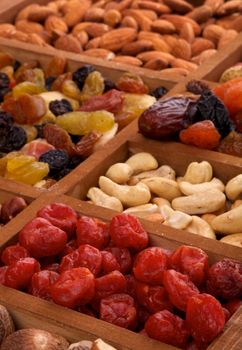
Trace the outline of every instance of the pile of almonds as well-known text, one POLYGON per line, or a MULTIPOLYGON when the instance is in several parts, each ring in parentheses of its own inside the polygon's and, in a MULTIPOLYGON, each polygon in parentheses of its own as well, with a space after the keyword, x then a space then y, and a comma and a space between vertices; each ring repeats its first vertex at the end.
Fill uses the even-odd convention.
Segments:
POLYGON ((216 53, 220 49, 232 41, 242 29, 242 0, 205 0, 202 6, 194 7, 190 2, 183 0, 100 0, 96 1, 86 0, 55 0, 44 6, 32 4, 20 11, 15 20, 15 25, 9 24, 0 24, 0 36, 11 38, 44 46, 53 46, 58 49, 79 53, 83 51, 87 55, 114 61, 157 70, 166 69, 185 75, 194 70, 203 62, 216 53))

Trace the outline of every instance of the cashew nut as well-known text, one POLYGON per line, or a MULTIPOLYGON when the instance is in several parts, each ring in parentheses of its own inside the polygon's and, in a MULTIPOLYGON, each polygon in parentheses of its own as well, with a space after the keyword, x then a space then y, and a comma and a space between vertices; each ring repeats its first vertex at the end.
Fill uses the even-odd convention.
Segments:
POLYGON ((109 168, 106 174, 106 176, 116 183, 121 184, 125 184, 130 178, 133 172, 132 168, 127 164, 125 163, 116 163, 109 168))
POLYGON ((99 181, 99 185, 102 191, 111 196, 113 196, 117 198, 121 201, 124 206, 129 207, 136 206, 148 203, 150 201, 151 195, 149 189, 146 185, 142 183, 138 183, 137 185, 131 186, 125 185, 121 185, 117 184, 108 178, 104 176, 100 176, 99 181))
POLYGON ((92 346, 91 350, 117 350, 117 349, 108 344, 101 339, 99 337, 98 339, 94 341, 92 346))
POLYGON ((164 205, 168 205, 170 208, 171 206, 170 202, 166 199, 164 198, 156 197, 152 199, 152 202, 158 206, 160 208, 164 206, 164 205))
POLYGON ((204 191, 208 191, 211 189, 217 189, 221 191, 222 192, 224 192, 224 185, 222 181, 216 178, 214 178, 209 182, 205 182, 198 184, 194 184, 184 181, 180 181, 179 183, 179 187, 182 193, 186 195, 190 195, 196 193, 202 192, 204 191))
POLYGON ((179 211, 176 211, 171 208, 168 206, 164 205, 161 210, 161 214, 165 217, 165 221, 162 223, 164 224, 171 227, 178 229, 183 229, 187 227, 192 220, 192 218, 191 216, 179 211))
POLYGON ((158 206, 154 204, 143 204, 145 205, 141 205, 134 207, 129 208, 124 211, 124 213, 127 213, 132 214, 139 217, 144 218, 148 215, 150 214, 157 213, 158 211, 158 206))
POLYGON ((109 130, 105 132, 104 131, 102 135, 95 143, 93 149, 95 151, 102 147, 104 145, 110 140, 114 137, 118 130, 118 123, 115 123, 113 127, 109 130))
POLYGON ((212 228, 206 221, 202 219, 198 216, 192 216, 192 222, 186 227, 186 231, 203 236, 209 238, 216 239, 215 233, 214 232, 212 228))
POLYGON ((237 233, 241 232, 242 228, 242 205, 239 206, 223 214, 218 216, 213 220, 211 224, 213 229, 218 232, 224 234, 230 234, 237 233))
POLYGON ((133 170, 133 174, 137 174, 142 172, 156 169, 158 167, 158 163, 156 159, 150 154, 146 152, 140 152, 130 157, 126 162, 133 170))
POLYGON ((177 210, 179 210, 188 214, 201 214, 210 213, 220 209, 225 203, 226 199, 225 194, 220 191, 216 189, 211 189, 210 191, 206 191, 197 193, 187 196, 175 198, 172 202, 172 207, 177 210))
POLYGON ((96 187, 91 187, 93 188, 90 188, 87 194, 87 196, 93 203, 97 205, 115 210, 119 212, 123 212, 123 208, 122 204, 118 198, 110 196, 105 193, 100 189, 96 187))
POLYGON ((226 196, 227 194, 228 199, 233 200, 237 199, 242 193, 242 174, 239 175, 233 178, 229 181, 228 182, 225 188, 226 196))
POLYGON ((237 200, 231 205, 231 209, 233 209, 241 205, 242 205, 242 200, 237 200))
POLYGON ((238 247, 242 248, 242 233, 236 233, 238 234, 233 234, 225 236, 221 239, 220 240, 221 242, 230 244, 236 246, 240 246, 238 247))
POLYGON ((158 169, 140 173, 138 175, 134 176, 131 177, 129 181, 129 185, 133 185, 137 183, 143 179, 153 177, 164 177, 175 181, 175 176, 176 176, 175 172, 170 166, 166 165, 163 165, 158 168, 158 169))
POLYGON ((189 182, 193 184, 197 184, 205 182, 209 182, 212 178, 213 172, 212 166, 207 161, 203 161, 199 163, 198 162, 194 162, 190 163, 183 178, 183 180, 189 182))
POLYGON ((180 192, 178 184, 175 181, 161 177, 151 177, 153 178, 143 179, 141 182, 147 185, 149 188, 151 192, 160 197, 162 197, 170 201, 177 197, 181 196, 181 192, 180 192))

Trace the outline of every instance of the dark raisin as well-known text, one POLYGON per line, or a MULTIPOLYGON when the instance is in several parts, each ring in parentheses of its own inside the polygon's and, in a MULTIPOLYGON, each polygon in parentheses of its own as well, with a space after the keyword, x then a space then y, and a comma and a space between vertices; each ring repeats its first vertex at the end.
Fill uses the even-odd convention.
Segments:
POLYGON ((56 77, 52 76, 50 76, 46 78, 45 83, 45 88, 50 91, 51 91, 52 85, 53 83, 56 79, 56 77))
POLYGON ((25 131, 22 127, 18 126, 12 126, 4 135, 0 135, 2 136, 1 139, 0 150, 6 152, 10 152, 15 150, 19 150, 27 141, 27 135, 25 131))
POLYGON ((165 95, 168 91, 165 87, 161 86, 162 87, 159 87, 153 90, 150 94, 150 95, 156 97, 154 98, 158 99, 165 95))
POLYGON ((108 91, 113 89, 117 89, 118 90, 114 82, 108 79, 105 79, 104 82, 105 87, 104 88, 104 93, 108 91))
POLYGON ((72 135, 70 134, 71 139, 74 144, 78 143, 80 141, 81 137, 80 135, 72 135))
POLYGON ((10 128, 2 126, 4 127, 0 127, 0 152, 6 152, 6 146, 8 142, 8 139, 9 129, 10 128))
POLYGON ((8 87, 4 88, 0 88, 0 102, 3 102, 4 100, 5 95, 11 91, 12 90, 8 87))
POLYGON ((69 101, 65 99, 61 99, 63 100, 57 100, 50 102, 49 107, 50 111, 56 116, 62 115, 66 113, 74 111, 69 101))
POLYGON ((78 156, 72 156, 69 161, 68 166, 69 168, 73 169, 77 167, 82 161, 82 158, 78 156))
POLYGON ((17 59, 14 63, 13 68, 14 68, 14 72, 16 72, 21 66, 21 61, 20 63, 17 59))
POLYGON ((77 85, 80 90, 82 90, 83 87, 86 79, 87 77, 90 73, 95 71, 95 68, 93 66, 89 65, 85 65, 74 72, 72 78, 73 80, 77 85))
POLYGON ((209 88, 207 84, 201 81, 196 80, 192 80, 188 82, 186 86, 187 91, 188 91, 196 95, 199 95, 203 93, 203 91, 208 89, 209 88))
POLYGON ((61 170, 61 171, 54 175, 55 180, 59 181, 61 179, 65 176, 69 174, 69 173, 73 170, 69 168, 65 168, 61 170))
POLYGON ((198 100, 197 105, 196 104, 197 109, 194 122, 205 120, 211 120, 214 124, 223 139, 225 137, 235 128, 229 116, 229 112, 223 103, 218 97, 214 95, 212 91, 205 89, 202 94, 198 100))
POLYGON ((69 161, 69 157, 67 152, 64 150, 57 149, 55 150, 50 150, 46 152, 40 156, 39 161, 42 162, 48 163, 50 170, 49 175, 55 178, 57 175, 58 177, 58 173, 67 167, 69 161))
POLYGON ((13 118, 11 114, 7 112, 1 111, 0 112, 0 128, 4 127, 8 127, 10 128, 12 126, 13 122, 13 118))
POLYGON ((10 83, 10 81, 8 75, 6 73, 0 72, 0 89, 8 88, 10 83))

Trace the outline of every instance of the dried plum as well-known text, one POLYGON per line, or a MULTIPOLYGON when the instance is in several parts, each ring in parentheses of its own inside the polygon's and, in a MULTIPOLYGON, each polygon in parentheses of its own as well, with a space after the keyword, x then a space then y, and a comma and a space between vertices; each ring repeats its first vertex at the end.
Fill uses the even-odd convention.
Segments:
POLYGON ((173 96, 156 102, 141 115, 138 122, 139 127, 139 131, 145 136, 157 139, 161 139, 175 135, 181 130, 193 123, 194 107, 196 102, 188 97, 180 96, 173 96))
POLYGON ((42 162, 48 163, 50 171, 48 174, 54 178, 58 178, 60 172, 64 170, 67 166, 69 162, 69 158, 68 153, 64 150, 56 149, 54 150, 50 150, 46 152, 40 156, 39 161, 42 162))
POLYGON ((50 102, 49 107, 50 111, 56 116, 62 115, 66 113, 74 111, 69 101, 65 99, 60 99, 62 100, 55 100, 50 102))
POLYGON ((156 97, 154 98, 158 99, 165 95, 168 91, 165 87, 161 86, 153 90, 150 94, 150 95, 156 97))
POLYGON ((229 116, 229 112, 223 103, 213 92, 206 88, 202 93, 202 94, 198 100, 196 105, 197 109, 194 119, 195 122, 206 120, 211 120, 214 124, 220 134, 223 138, 227 136, 231 131, 235 129, 234 125, 229 116))
POLYGON ((95 68, 93 66, 89 65, 85 65, 74 72, 72 78, 73 80, 77 85, 80 90, 82 90, 83 87, 86 79, 87 77, 90 73, 95 71, 95 68))

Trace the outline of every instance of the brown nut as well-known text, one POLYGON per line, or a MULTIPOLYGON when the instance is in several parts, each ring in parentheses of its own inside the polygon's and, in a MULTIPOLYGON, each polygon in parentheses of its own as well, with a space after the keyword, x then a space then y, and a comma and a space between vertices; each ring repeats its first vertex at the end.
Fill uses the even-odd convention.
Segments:
POLYGON ((100 48, 99 47, 100 42, 101 38, 99 37, 95 37, 97 38, 94 38, 88 41, 85 47, 85 50, 94 49, 100 48))
POLYGON ((105 34, 101 36, 100 47, 108 50, 115 51, 119 51, 126 44, 136 39, 137 35, 137 33, 135 29, 131 28, 118 28, 120 29, 116 29, 112 30, 105 34))
POLYGON ((111 61, 116 62, 117 62, 125 64, 128 64, 136 66, 142 66, 142 61, 135 57, 130 56, 126 56, 122 55, 123 56, 117 56, 111 61))
POLYGON ((192 56, 196 56, 203 52, 203 51, 211 49, 215 49, 215 47, 214 43, 210 40, 202 38, 196 38, 192 44, 191 46, 192 56))
POLYGON ((24 209, 28 206, 27 205, 24 199, 16 196, 16 197, 13 198, 3 203, 1 209, 1 220, 3 223, 7 223, 8 222, 19 213, 24 209))
POLYGON ((180 38, 185 40, 189 43, 191 44, 194 41, 195 37, 194 31, 192 25, 189 23, 187 23, 181 28, 180 33, 180 38))
POLYGON ((106 33, 108 33, 110 29, 111 28, 107 25, 102 23, 93 23, 91 24, 85 28, 85 30, 89 36, 89 37, 93 38, 100 37, 106 33))
POLYGON ((86 21, 97 22, 101 22, 103 21, 105 12, 104 9, 99 8, 95 7, 92 7, 88 9, 84 17, 85 22, 86 21))
POLYGON ((153 45, 151 41, 147 40, 138 40, 131 43, 124 45, 122 49, 122 54, 127 55, 135 56, 140 53, 142 52, 151 50, 153 47, 153 45))
POLYGON ((132 17, 130 16, 126 16, 126 18, 125 16, 121 22, 121 27, 126 27, 133 28, 137 30, 138 30, 138 24, 136 20, 132 17))
POLYGON ((145 63, 143 67, 148 69, 157 70, 161 70, 168 67, 167 61, 161 60, 163 59, 157 58, 159 59, 152 59, 145 63))
MULTIPOLYGON (((86 44, 87 46, 87 44, 89 40, 88 33, 87 35, 86 31, 82 30, 83 31, 77 32, 75 35, 73 32, 73 36, 77 38, 83 48, 86 44)), ((94 40, 93 38, 92 40, 94 40)))
POLYGON ((50 35, 57 34, 55 35, 61 36, 68 32, 68 27, 64 20, 61 18, 57 16, 52 15, 47 18, 45 22, 45 28, 50 35))
POLYGON ((89 49, 83 52, 83 54, 94 57, 101 58, 108 60, 112 60, 115 56, 115 55, 112 51, 100 48, 95 48, 97 49, 92 48, 94 49, 89 49))
POLYGON ((162 34, 172 34, 176 32, 176 29, 174 25, 168 21, 166 20, 159 19, 155 21, 151 24, 151 27, 152 31, 162 34))
POLYGON ((210 6, 204 5, 202 6, 196 7, 195 9, 185 15, 190 18, 191 18, 197 22, 198 24, 203 23, 207 21, 213 14, 212 8, 210 6))
POLYGON ((185 60, 189 60, 191 57, 192 49, 191 51, 191 46, 186 40, 182 39, 177 39, 177 41, 175 45, 173 46, 171 54, 172 53, 175 57, 180 58, 185 60))
POLYGON ((110 26, 110 27, 114 27, 120 23, 122 18, 122 17, 121 13, 118 10, 112 9, 107 11, 104 14, 104 23, 110 26))
POLYGON ((15 329, 13 321, 9 313, 6 308, 2 305, 0 305, 0 344, 2 344, 3 340, 9 335, 13 333, 15 329))
POLYGON ((164 0, 163 2, 173 10, 179 13, 180 14, 184 14, 188 12, 193 10, 193 4, 192 6, 189 2, 182 0, 164 0))
POLYGON ((66 35, 64 35, 60 37, 56 40, 54 44, 55 48, 72 52, 78 53, 82 52, 82 48, 80 43, 77 38, 70 34, 66 35))

